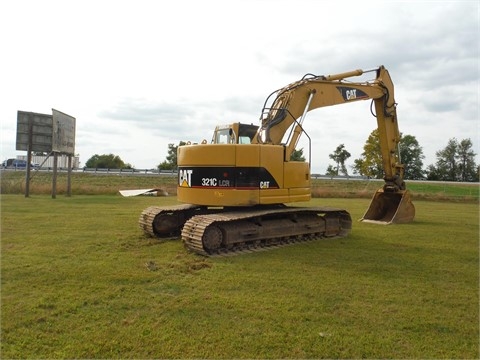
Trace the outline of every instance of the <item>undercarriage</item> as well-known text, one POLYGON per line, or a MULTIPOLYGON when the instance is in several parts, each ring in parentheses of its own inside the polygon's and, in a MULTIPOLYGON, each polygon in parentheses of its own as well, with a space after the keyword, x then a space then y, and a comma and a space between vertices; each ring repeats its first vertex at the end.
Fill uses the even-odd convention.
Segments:
POLYGON ((325 207, 295 207, 279 206, 244 208, 232 208, 228 209, 199 207, 192 205, 181 205, 173 207, 150 207, 145 210, 140 217, 139 223, 144 232, 152 236, 162 238, 178 238, 180 234, 186 248, 198 254, 206 256, 220 256, 240 254, 246 252, 259 251, 303 241, 309 241, 323 238, 344 237, 350 232, 352 224, 351 217, 347 211, 340 209, 325 207))

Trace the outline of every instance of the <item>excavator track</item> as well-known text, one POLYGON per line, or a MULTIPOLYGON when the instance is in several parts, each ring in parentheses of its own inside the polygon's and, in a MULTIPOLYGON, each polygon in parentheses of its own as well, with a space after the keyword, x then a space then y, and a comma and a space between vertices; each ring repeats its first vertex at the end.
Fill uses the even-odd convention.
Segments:
POLYGON ((261 251, 269 248, 283 246, 301 241, 305 241, 328 237, 345 237, 350 232, 352 224, 350 215, 346 210, 324 207, 284 207, 282 208, 270 208, 245 211, 235 211, 195 216, 186 221, 181 232, 183 242, 187 249, 204 256, 227 256, 240 254, 253 251, 261 251))
POLYGON ((202 207, 185 203, 184 205, 178 205, 167 207, 152 206, 145 209, 141 214, 139 220, 139 226, 144 232, 152 237, 156 237, 164 239, 171 239, 180 237, 181 230, 185 222, 191 217, 201 212, 202 207))

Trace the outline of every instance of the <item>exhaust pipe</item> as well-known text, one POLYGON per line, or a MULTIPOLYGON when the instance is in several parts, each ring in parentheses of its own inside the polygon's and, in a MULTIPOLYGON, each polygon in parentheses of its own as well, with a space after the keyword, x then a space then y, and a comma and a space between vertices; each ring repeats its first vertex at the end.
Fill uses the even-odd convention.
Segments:
POLYGON ((396 192, 384 192, 383 188, 378 190, 373 197, 369 207, 361 221, 378 224, 385 224, 383 225, 406 223, 412 222, 415 216, 415 208, 412 202, 410 192, 407 190, 403 190, 396 192))

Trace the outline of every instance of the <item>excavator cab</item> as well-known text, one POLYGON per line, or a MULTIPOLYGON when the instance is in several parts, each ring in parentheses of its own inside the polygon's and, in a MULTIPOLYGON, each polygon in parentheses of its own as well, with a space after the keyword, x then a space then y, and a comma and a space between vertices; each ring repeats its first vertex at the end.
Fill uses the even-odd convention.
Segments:
POLYGON ((234 124, 220 125, 216 127, 213 135, 211 143, 214 144, 248 144, 252 143, 252 139, 256 134, 259 126, 251 124, 233 123, 234 124))

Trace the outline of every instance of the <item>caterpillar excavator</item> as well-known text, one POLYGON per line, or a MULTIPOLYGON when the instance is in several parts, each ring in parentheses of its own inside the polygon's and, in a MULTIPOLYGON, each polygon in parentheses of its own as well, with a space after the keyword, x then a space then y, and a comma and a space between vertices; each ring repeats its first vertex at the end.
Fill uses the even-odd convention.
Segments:
POLYGON ((235 254, 325 237, 343 237, 348 235, 352 226, 351 216, 346 210, 328 207, 305 207, 286 205, 295 202, 305 202, 311 199, 310 161, 292 161, 291 157, 304 130, 302 125, 308 112, 317 108, 371 99, 374 106, 380 141, 385 183, 374 195, 368 209, 361 220, 378 224, 395 224, 412 222, 415 215, 415 209, 404 181, 404 168, 399 157, 400 132, 398 127, 393 83, 388 71, 384 66, 369 70, 358 70, 327 76, 306 75, 301 79, 274 92, 267 98, 261 113, 259 126, 239 123, 216 127, 211 143, 191 144, 177 147, 178 173, 177 196, 182 205, 167 207, 152 206, 144 210, 140 216, 139 225, 149 235, 162 238, 181 237, 186 247, 196 253, 207 256, 235 254), (354 83, 351 78, 375 71, 375 79, 354 83), (276 95, 270 106, 266 107, 272 95, 276 95))

